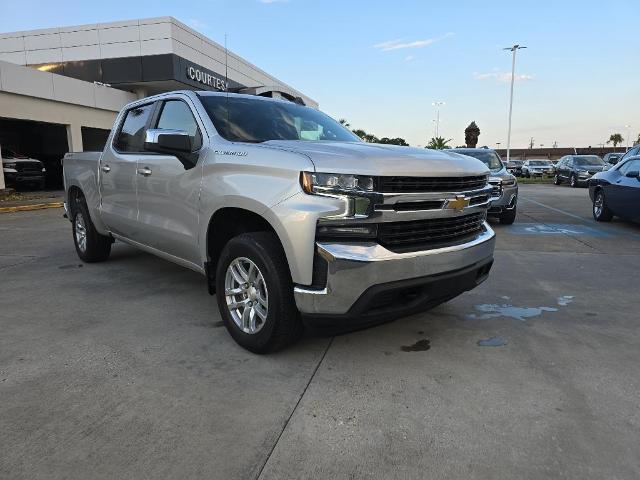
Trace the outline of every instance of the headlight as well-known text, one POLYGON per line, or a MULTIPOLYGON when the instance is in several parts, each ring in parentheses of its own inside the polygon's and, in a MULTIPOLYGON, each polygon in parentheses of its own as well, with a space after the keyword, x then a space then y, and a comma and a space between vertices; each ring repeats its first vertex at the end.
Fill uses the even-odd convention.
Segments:
POLYGON ((307 194, 324 193, 341 193, 350 194, 360 192, 373 192, 374 186, 374 178, 370 176, 343 174, 301 172, 300 181, 303 189, 307 194))
POLYGON ((15 162, 13 163, 3 163, 3 167, 5 168, 14 169, 16 168, 16 164, 15 162))
POLYGON ((517 181, 515 177, 514 176, 510 176, 512 177, 502 180, 502 185, 507 187, 514 186, 517 184, 517 181))
POLYGON ((356 238, 360 239, 371 238, 375 238, 377 234, 377 224, 363 224, 361 225, 319 225, 317 229, 317 238, 320 240, 328 240, 336 238, 356 238))
POLYGON ((43 167, 41 171, 44 172, 46 172, 46 168, 43 167))

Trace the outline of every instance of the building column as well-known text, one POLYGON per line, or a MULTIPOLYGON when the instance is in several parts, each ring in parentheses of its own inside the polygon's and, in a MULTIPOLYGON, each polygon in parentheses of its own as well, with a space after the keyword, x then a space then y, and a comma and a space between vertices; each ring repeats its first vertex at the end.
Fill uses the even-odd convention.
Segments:
MULTIPOLYGON (((4 174, 3 169, 0 169, 0 192, 4 190, 6 186, 5 183, 4 178, 4 174)), ((2 149, 1 144, 0 146, 0 162, 1 164, 2 153, 1 155, 2 149)))
POLYGON ((149 96, 148 91, 147 89, 143 87, 140 87, 133 90, 133 92, 137 95, 138 99, 141 99, 146 97, 149 96))
POLYGON ((69 152, 83 152, 83 147, 82 136, 81 125, 77 124, 66 125, 67 131, 67 136, 69 152))

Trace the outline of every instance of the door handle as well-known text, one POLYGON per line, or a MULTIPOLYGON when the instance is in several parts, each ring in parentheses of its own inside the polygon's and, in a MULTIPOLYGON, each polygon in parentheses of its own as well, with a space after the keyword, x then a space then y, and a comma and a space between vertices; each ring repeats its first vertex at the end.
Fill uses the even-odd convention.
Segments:
POLYGON ((101 167, 101 170, 105 173, 109 173, 111 171, 111 167, 109 165, 105 165, 101 167))
POLYGON ((148 167, 143 167, 145 168, 141 168, 137 169, 137 173, 140 175, 147 177, 151 175, 152 174, 152 170, 148 167))

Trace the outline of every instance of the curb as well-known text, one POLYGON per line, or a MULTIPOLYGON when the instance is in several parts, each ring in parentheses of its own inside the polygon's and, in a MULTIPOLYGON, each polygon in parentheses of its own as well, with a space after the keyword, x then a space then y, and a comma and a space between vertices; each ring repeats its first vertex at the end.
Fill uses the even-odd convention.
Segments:
POLYGON ((52 208, 62 208, 64 204, 61 202, 54 202, 50 203, 38 204, 15 206, 9 207, 0 207, 0 213, 12 213, 24 211, 29 211, 45 209, 52 208))

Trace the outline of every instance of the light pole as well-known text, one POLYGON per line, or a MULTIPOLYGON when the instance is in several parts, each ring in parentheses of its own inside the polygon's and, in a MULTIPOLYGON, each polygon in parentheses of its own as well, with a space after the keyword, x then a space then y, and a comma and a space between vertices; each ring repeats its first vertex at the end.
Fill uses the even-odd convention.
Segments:
POLYGON ((516 52, 520 49, 527 48, 527 47, 516 44, 511 47, 504 48, 503 50, 510 50, 512 53, 512 71, 510 91, 510 104, 509 109, 508 128, 507 151, 507 161, 511 160, 510 159, 510 147, 511 127, 512 115, 513 95, 515 72, 516 52))
POLYGON ((496 142, 497 148, 498 150, 500 148, 501 142, 496 142))
POLYGON ((435 131, 436 132, 435 136, 438 137, 439 135, 439 122, 440 120, 439 115, 440 107, 446 104, 442 101, 437 101, 432 103, 432 106, 435 106, 437 110, 436 124, 435 131))
POLYGON ((628 124, 624 127, 627 128, 626 148, 625 152, 629 150, 629 138, 631 134, 631 125, 628 124))

